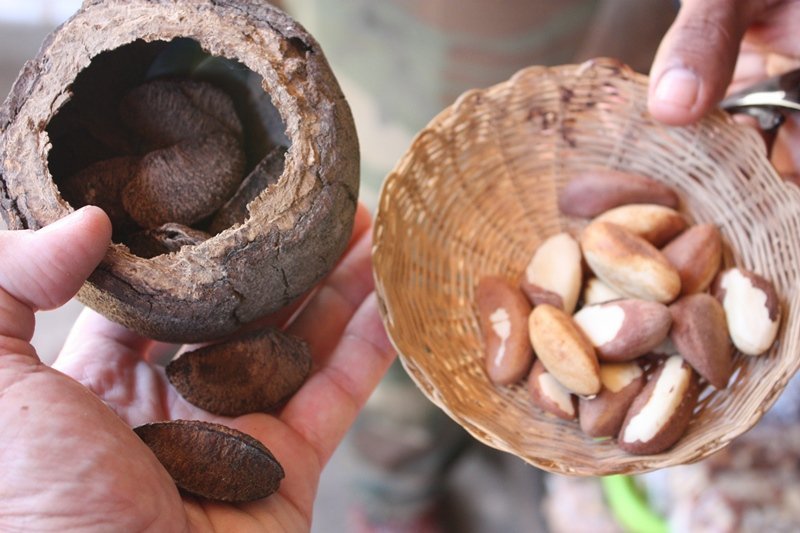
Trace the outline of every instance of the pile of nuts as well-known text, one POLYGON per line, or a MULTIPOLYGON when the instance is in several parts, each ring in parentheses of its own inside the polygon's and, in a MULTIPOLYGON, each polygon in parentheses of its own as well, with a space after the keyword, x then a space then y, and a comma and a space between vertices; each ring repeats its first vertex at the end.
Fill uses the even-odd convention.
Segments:
POLYGON ((532 404, 559 418, 578 421, 583 432, 594 438, 616 438, 619 448, 634 454, 655 454, 670 448, 685 434, 704 382, 718 390, 726 388, 733 369, 734 346, 741 353, 755 357, 769 350, 777 335, 780 319, 780 304, 773 284, 757 274, 737 267, 721 271, 723 241, 717 227, 712 224, 691 225, 677 210, 679 199, 674 190, 648 177, 611 170, 576 174, 559 193, 559 210, 566 216, 590 219, 577 240, 566 232, 551 236, 536 249, 518 284, 495 275, 479 279, 476 296, 485 351, 485 366, 489 380, 498 385, 511 385, 526 378, 532 404))
POLYGON ((74 205, 97 205, 104 209, 112 221, 115 239, 127 245, 133 254, 146 258, 177 251, 184 246, 198 244, 238 222, 244 222, 248 214, 247 205, 283 172, 285 147, 276 147, 250 172, 245 176, 246 157, 243 142, 243 128, 230 97, 223 91, 210 83, 179 79, 155 79, 133 88, 121 100, 118 113, 127 135, 131 137, 132 153, 98 161, 67 177, 60 186, 65 197, 74 205))

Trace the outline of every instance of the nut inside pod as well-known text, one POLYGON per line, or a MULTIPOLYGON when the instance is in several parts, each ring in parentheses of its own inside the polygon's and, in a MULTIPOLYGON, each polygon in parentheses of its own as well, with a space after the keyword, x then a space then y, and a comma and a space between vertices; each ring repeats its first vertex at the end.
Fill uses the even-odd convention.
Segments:
POLYGON ((151 338, 172 342, 196 342, 220 337, 295 300, 327 274, 345 249, 351 233, 359 189, 359 146, 350 109, 318 43, 302 26, 278 9, 260 1, 86 1, 80 10, 46 39, 36 57, 25 64, 0 112, 0 210, 10 229, 39 229, 87 203, 102 204, 114 224, 113 242, 105 257, 79 293, 78 299, 111 319, 151 338), (127 216, 147 202, 124 187, 141 176, 144 166, 159 170, 146 180, 152 201, 164 203, 165 218, 156 218, 152 210, 135 217, 127 216), (131 95, 155 84, 164 84, 147 103, 132 115, 159 123, 158 135, 138 128, 129 111, 131 95), (185 218, 170 220, 202 200, 210 204, 185 218), (141 246, 141 236, 167 247, 152 252, 141 246), (216 167, 225 168, 230 177, 223 187, 216 180, 216 167), (238 198, 241 206, 222 217, 220 211, 238 198), (186 104, 161 106, 167 99, 169 93, 186 104))

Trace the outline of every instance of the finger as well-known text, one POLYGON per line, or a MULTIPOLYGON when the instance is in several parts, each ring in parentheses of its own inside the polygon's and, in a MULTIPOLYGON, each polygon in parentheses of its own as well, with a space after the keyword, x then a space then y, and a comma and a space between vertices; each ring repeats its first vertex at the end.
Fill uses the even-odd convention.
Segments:
POLYGON ((111 239, 111 224, 104 212, 97 207, 87 206, 38 231, 7 231, 0 234, 0 319, 0 334, 29 341, 33 332, 33 312, 43 309, 52 309, 64 304, 74 295, 105 254, 111 239))
POLYGON ((371 229, 372 217, 366 205, 361 202, 358 202, 354 220, 352 235, 350 242, 348 246, 348 250, 354 246, 361 238, 365 233, 371 229))
POLYGON ((281 414, 281 419, 307 440, 316 452, 321 465, 325 464, 353 422, 356 416, 394 359, 395 353, 388 339, 379 315, 377 298, 373 292, 358 309, 343 333, 340 341, 325 365, 312 374, 304 385, 287 404, 281 414))
POLYGON ((773 146, 771 158, 773 164, 778 173, 791 179, 796 182, 796 175, 800 170, 800 152, 797 148, 800 144, 800 118, 795 114, 790 114, 779 130, 773 146))
MULTIPOLYGON (((317 302, 314 307, 319 307, 318 292, 329 283, 331 278, 342 277, 335 274, 338 270, 350 268, 349 264, 353 262, 351 257, 353 250, 368 232, 371 226, 371 216, 367 208, 363 203, 359 202, 356 210, 351 238, 345 251, 329 277, 318 287, 313 287, 287 306, 282 308, 275 312, 247 324, 235 332, 212 342, 219 342, 231 338, 237 337, 247 332, 262 329, 268 327, 283 327, 295 322, 298 316, 302 315, 310 302, 317 302)), ((178 351, 176 355, 195 350, 210 343, 189 344, 185 345, 178 351)), ((359 292, 361 300, 371 289, 371 284, 368 289, 359 292)), ((353 313, 354 307, 346 316, 344 321, 338 331, 340 331, 347 319, 353 313)), ((311 331, 312 335, 319 336, 319 332, 311 331)), ((293 330, 297 331, 298 327, 294 326, 293 330)))
POLYGON ((336 268, 320 286, 311 299, 289 327, 288 332, 305 340, 308 344, 316 366, 323 365, 338 342, 345 327, 364 299, 374 289, 374 281, 371 268, 371 235, 365 232, 336 268))
POLYGON ((65 341, 61 351, 53 366, 62 366, 79 361, 96 354, 106 360, 120 354, 135 353, 138 359, 151 345, 152 341, 120 325, 109 320, 91 309, 86 308, 80 314, 65 341))
POLYGON ((161 403, 166 385, 162 375, 155 371, 144 357, 153 342, 109 320, 90 309, 85 309, 79 316, 70 332, 58 357, 53 363, 53 367, 81 383, 106 403, 128 422, 150 421, 163 414, 161 403))
MULTIPOLYGON (((793 62, 800 58, 800 42, 797 38, 797 29, 800 24, 800 3, 793 1, 768 2, 755 24, 748 29, 745 39, 761 50, 779 56, 771 60, 793 62)), ((787 64, 783 66, 776 65, 777 69, 771 75, 788 70, 795 67, 787 64)))
POLYGON ((676 19, 659 46, 650 74, 650 84, 648 98, 649 111, 656 119, 669 124, 687 124, 698 120, 722 98, 731 79, 743 34, 760 9, 763 0, 752 1, 710 0, 688 0, 683 3, 676 19))

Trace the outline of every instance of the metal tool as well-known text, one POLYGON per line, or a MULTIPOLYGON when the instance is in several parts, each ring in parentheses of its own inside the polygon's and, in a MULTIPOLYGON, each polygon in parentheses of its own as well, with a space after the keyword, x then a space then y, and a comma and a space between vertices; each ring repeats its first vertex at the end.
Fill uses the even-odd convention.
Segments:
POLYGON ((775 132, 784 121, 788 113, 800 111, 800 69, 796 69, 755 84, 724 99, 720 104, 722 108, 731 113, 743 113, 753 116, 758 120, 760 128, 766 133, 775 132))

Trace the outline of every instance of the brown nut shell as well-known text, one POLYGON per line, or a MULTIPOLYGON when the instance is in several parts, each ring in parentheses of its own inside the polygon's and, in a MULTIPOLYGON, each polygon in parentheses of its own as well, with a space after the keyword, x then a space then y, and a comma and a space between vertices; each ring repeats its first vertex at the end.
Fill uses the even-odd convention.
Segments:
POLYGON ((689 424, 699 393, 698 378, 691 366, 678 355, 673 355, 664 361, 651 377, 646 385, 632 403, 618 436, 618 444, 622 450, 635 454, 655 454, 669 449, 683 436, 689 424))
POLYGON ((153 452, 180 489, 203 498, 227 502, 246 502, 264 498, 276 492, 285 475, 282 467, 271 452, 258 440, 244 433, 218 424, 192 420, 176 420, 148 424, 134 428, 135 432, 153 452))
POLYGON ((601 387, 598 361, 592 344, 569 315, 560 309, 544 304, 534 308, 529 318, 529 334, 535 353, 548 372, 570 391, 580 395, 592 395, 598 393, 601 387))
POLYGON ((567 389, 551 374, 547 372, 541 361, 536 360, 527 379, 527 385, 532 403, 546 412, 550 413, 559 418, 567 420, 574 420, 577 414, 578 406, 576 397, 567 389))
POLYGON ((704 378, 717 389, 725 388, 733 370, 732 359, 732 345, 729 338, 725 314, 721 304, 712 296, 706 293, 698 293, 681 297, 669 307, 673 320, 670 337, 679 354, 704 378))
POLYGON ((60 189, 68 201, 78 208, 87 205, 94 205, 103 209, 109 217, 112 223, 115 239, 118 239, 140 228, 124 209, 121 199, 122 192, 127 185, 135 176, 137 172, 140 158, 133 156, 122 156, 99 161, 70 176, 60 185, 60 189))
POLYGON ((169 381, 188 402, 212 413, 225 416, 237 416, 249 413, 267 411, 283 403, 301 386, 309 374, 312 362, 308 346, 304 341, 274 328, 270 328, 207 346, 182 354, 167 365, 166 372, 169 381))
POLYGON ((122 193, 122 203, 127 213, 142 227, 154 228, 167 223, 193 224, 213 214, 236 190, 244 177, 245 155, 239 141, 229 133, 219 132, 200 137, 190 138, 168 147, 147 153, 140 161, 133 179, 127 184, 122 193))
POLYGON ((637 362, 630 362, 626 363, 600 364, 600 375, 603 386, 600 392, 593 398, 580 397, 579 402, 579 421, 582 431, 592 437, 616 437, 622 425, 628 410, 633 401, 645 385, 647 377, 637 362))
POLYGON ((671 188, 647 176, 608 169, 600 169, 575 174, 558 194, 558 205, 561 212, 567 215, 590 218, 616 207, 628 204, 641 204, 645 203, 662 205, 672 208, 678 208, 678 196, 671 188))
POLYGON ((597 276, 612 288, 629 297, 666 303, 675 299, 681 291, 680 278, 677 271, 653 245, 618 225, 601 221, 591 222, 584 230, 581 239, 581 245, 585 259, 590 267, 597 276))
POLYGON ((243 131, 232 100, 224 91, 209 83, 195 80, 155 79, 142 84, 134 88, 123 97, 120 103, 120 116, 125 125, 135 132, 146 144, 148 149, 167 147, 195 137, 217 132, 225 132, 238 140, 242 138, 243 131))
POLYGON ((681 279, 681 294, 691 294, 705 291, 711 284, 720 268, 722 256, 722 242, 719 230, 715 224, 699 224, 691 227, 666 245, 661 251, 667 259, 677 270, 681 279))
POLYGON ((484 346, 485 368, 490 380, 497 385, 507 385, 520 381, 528 372, 534 358, 528 335, 528 316, 531 310, 531 306, 521 291, 502 278, 494 276, 488 276, 480 279, 476 292, 476 301, 478 309, 484 346))
POLYGON ((624 362, 646 354, 661 343, 669 334, 672 318, 668 307, 658 302, 634 299, 621 299, 596 305, 584 306, 573 318, 592 343, 595 348, 599 360, 607 362, 624 362))
MULTIPOLYGON (((39 229, 67 215, 75 207, 67 204, 56 185, 84 166, 50 167, 47 148, 82 136, 61 130, 56 140, 47 131, 60 111, 76 100, 69 95, 87 94, 90 103, 96 94, 118 100, 133 87, 143 84, 154 59, 168 42, 189 36, 210 56, 237 62, 245 67, 236 73, 246 79, 235 105, 246 107, 241 119, 265 122, 260 131, 268 132, 269 142, 260 145, 288 144, 285 168, 270 194, 260 195, 250 205, 250 216, 241 224, 198 245, 149 259, 132 256, 124 245, 114 244, 82 289, 78 299, 111 319, 147 337, 169 342, 200 342, 233 333, 243 325, 286 306, 305 293, 330 271, 346 248, 351 235, 359 190, 359 148, 352 113, 317 41, 298 22, 266 2, 154 2, 149 0, 83 1, 81 9, 47 38, 36 57, 27 63, 0 110, 0 210, 11 229, 39 229), (280 117, 281 127, 272 127, 267 117, 280 117), (86 29, 104 27, 102 33, 86 29)), ((114 156, 109 150, 91 155, 94 161, 114 156)), ((247 155, 254 166, 265 154, 247 155)), ((246 130, 244 143, 252 146, 246 130)))

